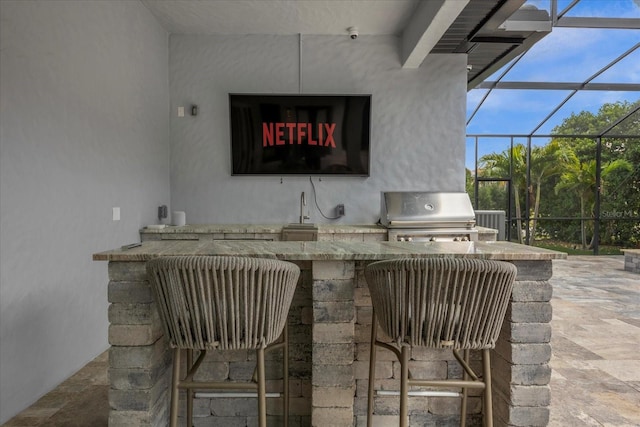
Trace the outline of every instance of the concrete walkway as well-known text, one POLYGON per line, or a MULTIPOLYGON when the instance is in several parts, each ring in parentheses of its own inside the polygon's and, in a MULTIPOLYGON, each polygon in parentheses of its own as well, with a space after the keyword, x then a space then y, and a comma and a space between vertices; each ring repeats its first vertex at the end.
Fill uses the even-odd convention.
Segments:
MULTIPOLYGON (((640 275, 623 270, 624 261, 622 256, 614 257, 572 256, 565 260, 553 260, 554 276, 551 281, 554 287, 552 327, 553 331, 552 346, 553 352, 551 389, 552 397, 550 427, 592 426, 623 427, 640 427, 640 275)), ((109 407, 107 399, 108 382, 106 374, 108 362, 106 352, 54 390, 4 425, 8 427, 38 426, 59 427, 106 427, 109 407)))
POLYGON ((623 256, 572 256, 565 260, 553 260, 553 295, 552 346, 553 354, 551 364, 553 370, 551 382, 552 400, 550 426, 564 427, 577 426, 606 426, 613 427, 640 426, 640 275, 625 271, 623 256))

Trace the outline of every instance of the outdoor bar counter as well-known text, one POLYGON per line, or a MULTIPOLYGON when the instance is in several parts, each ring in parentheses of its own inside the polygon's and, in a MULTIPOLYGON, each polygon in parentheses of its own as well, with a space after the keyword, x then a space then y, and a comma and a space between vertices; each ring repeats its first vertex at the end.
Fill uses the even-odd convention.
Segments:
MULTIPOLYGON (((145 261, 160 256, 195 255, 226 255, 271 258, 292 261, 301 266, 302 274, 290 312, 291 425, 344 426, 364 425, 366 414, 366 389, 371 303, 363 272, 364 266, 371 261, 401 257, 466 257, 509 261, 517 266, 518 273, 510 304, 496 349, 492 353, 495 425, 547 425, 549 417, 550 340, 552 260, 567 257, 562 253, 505 242, 291 242, 210 240, 206 241, 146 241, 139 247, 102 252, 92 255, 95 261, 109 261, 109 330, 110 426, 166 426, 168 421, 168 390, 171 356, 146 276, 145 261)), ((195 425, 253 425, 257 414, 256 399, 202 398, 195 405, 195 425)), ((459 398, 410 398, 409 410, 412 425, 424 425, 437 422, 441 425, 456 425, 459 398)), ((445 351, 412 354, 413 368, 438 378, 458 376, 461 370, 445 351)), ((251 376, 253 354, 243 354, 230 361, 213 357, 206 370, 217 378, 241 379, 251 376)), ((376 397, 376 417, 388 423, 397 416, 398 398, 376 397)), ((381 380, 387 388, 393 387, 394 369, 392 358, 379 354, 381 380)), ((268 410, 272 425, 278 425, 279 407, 279 399, 269 399, 268 410)), ((477 420, 481 405, 479 397, 471 397, 470 410, 477 420)), ((275 391, 283 380, 275 372, 271 384, 275 391)))

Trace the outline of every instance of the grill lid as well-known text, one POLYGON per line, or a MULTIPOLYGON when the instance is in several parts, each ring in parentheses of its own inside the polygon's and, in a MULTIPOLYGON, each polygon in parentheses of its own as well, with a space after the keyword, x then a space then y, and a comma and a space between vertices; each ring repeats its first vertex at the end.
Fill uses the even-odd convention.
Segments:
POLYGON ((462 227, 471 228, 475 226, 475 214, 468 194, 464 192, 383 192, 381 199, 381 224, 389 228, 458 228, 462 227))

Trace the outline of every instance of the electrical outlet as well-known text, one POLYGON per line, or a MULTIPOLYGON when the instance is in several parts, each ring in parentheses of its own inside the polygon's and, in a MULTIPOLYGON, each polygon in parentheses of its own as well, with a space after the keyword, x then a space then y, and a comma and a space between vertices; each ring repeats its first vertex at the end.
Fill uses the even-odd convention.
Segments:
POLYGON ((166 205, 162 205, 158 207, 158 219, 161 220, 167 218, 168 214, 168 210, 166 205))
POLYGON ((340 204, 336 206, 336 216, 340 217, 345 216, 345 209, 344 204, 340 204))
POLYGON ((120 219, 120 207, 112 207, 112 220, 115 221, 119 221, 120 219))

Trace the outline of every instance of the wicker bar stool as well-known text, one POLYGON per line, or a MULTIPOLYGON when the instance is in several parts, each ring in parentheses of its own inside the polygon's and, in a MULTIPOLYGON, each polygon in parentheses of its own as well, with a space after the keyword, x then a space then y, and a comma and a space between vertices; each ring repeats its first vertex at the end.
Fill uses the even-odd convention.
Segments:
POLYGON ((170 426, 175 427, 177 423, 179 389, 187 389, 187 425, 191 427, 194 390, 252 390, 258 393, 259 427, 266 427, 265 351, 273 349, 283 349, 283 408, 284 425, 287 424, 289 406, 287 316, 300 273, 299 269, 295 264, 283 261, 242 257, 192 256, 155 258, 147 263, 147 270, 165 329, 165 333, 173 350, 173 361, 170 412, 170 426), (229 382, 195 381, 194 377, 208 350, 256 350, 257 358, 256 369, 251 382, 229 382), (185 378, 180 379, 181 350, 187 350, 187 372, 185 378), (193 362, 193 350, 200 351, 197 360, 193 362))
POLYGON ((365 274, 373 305, 369 375, 367 425, 371 427, 374 409, 374 395, 376 348, 381 347, 392 351, 400 363, 401 368, 400 389, 400 427, 406 427, 408 422, 408 399, 410 387, 447 388, 459 388, 461 392, 438 394, 462 397, 460 426, 466 425, 467 388, 482 389, 484 403, 483 416, 484 426, 492 426, 492 409, 490 351, 495 346, 507 308, 516 274, 516 266, 506 262, 472 259, 425 258, 421 259, 399 259, 374 262, 366 267, 365 274), (463 368, 463 379, 430 380, 413 378, 409 370, 410 351, 417 347, 440 349, 450 349, 463 368), (476 374, 469 365, 469 350, 482 350, 482 376, 476 374), (391 343, 380 341, 377 337, 377 326, 391 339, 391 343))

